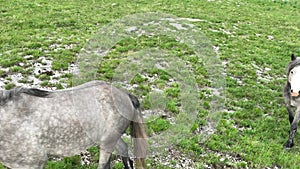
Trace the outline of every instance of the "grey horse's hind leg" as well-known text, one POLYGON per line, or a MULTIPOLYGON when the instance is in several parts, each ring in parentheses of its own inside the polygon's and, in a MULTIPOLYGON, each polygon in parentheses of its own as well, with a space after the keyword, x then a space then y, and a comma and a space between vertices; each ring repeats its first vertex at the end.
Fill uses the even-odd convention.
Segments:
POLYGON ((99 160, 98 169, 110 169, 110 162, 111 152, 109 152, 105 150, 100 148, 100 156, 99 160))
POLYGON ((120 138, 117 143, 115 148, 118 154, 122 156, 122 161, 124 165, 124 168, 127 169, 131 169, 135 168, 133 166, 133 161, 129 158, 128 151, 128 145, 120 138))
POLYGON ((300 118, 300 108, 297 108, 295 116, 293 119, 293 120, 290 126, 290 132, 289 137, 286 143, 285 142, 285 147, 287 148, 291 148, 294 144, 294 139, 297 129, 300 118))

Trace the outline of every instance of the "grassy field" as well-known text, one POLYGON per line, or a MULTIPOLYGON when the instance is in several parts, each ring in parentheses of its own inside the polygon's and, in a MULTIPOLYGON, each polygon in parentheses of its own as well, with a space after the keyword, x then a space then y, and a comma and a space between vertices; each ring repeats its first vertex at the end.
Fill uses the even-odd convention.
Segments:
MULTIPOLYGON (((82 1, 60 1, 46 0, 30 1, 18 0, 6 1, 0 0, 0 88, 9 89, 15 86, 31 84, 47 88, 60 89, 73 85, 71 68, 75 65, 82 48, 86 45, 87 41, 103 27, 124 17, 138 13, 158 12, 184 18, 190 18, 190 23, 211 41, 226 71, 223 75, 226 81, 224 109, 213 133, 203 142, 201 131, 209 122, 208 115, 212 110, 214 100, 212 87, 208 77, 213 73, 205 69, 205 61, 188 46, 177 41, 173 38, 161 35, 149 36, 128 37, 115 44, 109 52, 97 66, 98 79, 112 82, 116 74, 116 68, 121 65, 123 60, 137 52, 149 48, 160 49, 190 65, 198 87, 196 93, 200 102, 194 107, 199 107, 197 117, 182 137, 163 148, 160 156, 149 155, 147 162, 149 168, 237 168, 298 168, 300 161, 300 133, 295 138, 295 146, 289 150, 282 148, 288 136, 289 125, 288 116, 283 104, 282 91, 285 81, 285 67, 289 61, 292 53, 300 56, 300 2, 296 0, 195 0, 183 1, 179 0, 169 1, 98 1, 94 0, 82 1)), ((171 129, 174 125, 172 119, 182 111, 180 93, 181 89, 169 72, 162 69, 151 68, 146 70, 130 79, 128 90, 136 94, 142 100, 144 112, 150 111, 153 106, 149 93, 154 89, 159 89, 166 95, 165 106, 159 117, 154 119, 146 118, 147 126, 147 131, 150 136, 157 135, 171 129)), ((80 156, 69 157, 61 160, 49 160, 46 169, 54 169, 97 168, 98 150, 94 146, 89 151, 91 155, 91 165, 80 165, 80 156)), ((123 167, 120 161, 114 159, 113 164, 115 169, 123 167)), ((0 169, 4 168, 0 163, 0 169)))

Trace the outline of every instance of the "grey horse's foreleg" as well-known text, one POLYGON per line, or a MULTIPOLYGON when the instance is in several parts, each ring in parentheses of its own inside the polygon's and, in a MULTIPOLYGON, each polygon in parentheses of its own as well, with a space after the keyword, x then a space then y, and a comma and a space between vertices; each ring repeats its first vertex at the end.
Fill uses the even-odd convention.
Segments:
POLYGON ((291 92, 291 87, 289 82, 287 82, 284 88, 283 94, 286 108, 287 110, 288 111, 290 124, 292 124, 293 120, 294 120, 294 116, 291 105, 291 97, 290 90, 291 92))
POLYGON ((294 144, 294 139, 297 129, 300 118, 300 108, 297 108, 295 116, 293 119, 293 120, 290 126, 290 130, 289 137, 285 145, 286 148, 291 148, 294 144))
POLYGON ((291 125, 294 119, 294 116, 291 106, 286 106, 288 113, 289 117, 289 121, 291 125))
POLYGON ((124 165, 124 168, 127 169, 134 169, 133 165, 133 161, 129 158, 128 151, 128 145, 120 138, 117 143, 115 148, 118 154, 122 156, 122 161, 124 165))
POLYGON ((40 146, 39 142, 40 140, 32 138, 33 139, 26 139, 26 136, 30 137, 28 135, 21 135, 20 132, 15 133, 22 136, 20 136, 15 139, 16 138, 14 138, 10 147, 10 151, 7 151, 7 149, 1 149, 2 147, 1 146, 3 145, 0 145, 0 151, 5 151, 7 156, 5 157, 9 159, 13 157, 15 159, 13 160, 3 161, 3 165, 7 165, 7 168, 16 169, 43 169, 47 161, 47 154, 43 147, 41 146, 40 146), (20 139, 18 142, 17 143, 17 139, 20 139))

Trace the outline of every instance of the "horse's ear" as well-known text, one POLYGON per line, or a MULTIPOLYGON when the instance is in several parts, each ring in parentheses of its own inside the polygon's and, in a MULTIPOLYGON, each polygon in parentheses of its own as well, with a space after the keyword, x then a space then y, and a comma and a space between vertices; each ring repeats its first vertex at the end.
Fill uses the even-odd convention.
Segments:
POLYGON ((295 55, 293 54, 292 53, 291 58, 292 61, 296 59, 295 55))

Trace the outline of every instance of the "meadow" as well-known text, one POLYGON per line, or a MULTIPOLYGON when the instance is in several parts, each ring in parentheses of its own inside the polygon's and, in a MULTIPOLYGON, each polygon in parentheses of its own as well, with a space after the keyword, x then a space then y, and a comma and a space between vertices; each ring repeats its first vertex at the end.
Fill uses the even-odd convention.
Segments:
MULTIPOLYGON (((147 157, 148 168, 163 169, 184 168, 298 168, 300 161, 300 133, 296 134, 294 147, 289 150, 284 149, 283 145, 288 138, 289 122, 282 95, 282 89, 286 80, 285 68, 289 61, 292 53, 300 57, 300 2, 296 0, 180 0, 133 1, 115 0, 105 1, 89 0, 85 1, 73 0, 68 1, 40 0, 34 1, 22 0, 0 1, 0 89, 9 89, 16 86, 35 86, 52 90, 67 88, 77 84, 72 70, 77 68, 83 49, 88 47, 88 42, 99 34, 105 36, 98 30, 104 30, 120 19, 137 14, 157 13, 163 16, 168 15, 184 18, 184 22, 193 25, 190 29, 198 30, 202 36, 208 39, 212 50, 223 72, 212 69, 206 69, 205 53, 198 54, 194 48, 166 35, 152 35, 128 36, 116 42, 99 62, 95 63, 97 76, 91 76, 95 79, 103 80, 113 83, 118 79, 118 74, 140 71, 119 86, 133 93, 141 100, 149 137, 161 135, 170 131, 185 130, 175 137, 169 136, 167 144, 156 141, 157 144, 163 144, 163 148, 156 148, 151 143, 154 152, 160 150, 159 155, 151 154, 147 157), (145 55, 145 49, 155 49, 147 54, 165 56, 183 61, 174 66, 180 68, 188 65, 187 71, 192 71, 194 91, 182 97, 183 90, 173 73, 163 68, 169 61, 160 61, 159 66, 151 60, 145 63, 139 59, 139 63, 152 65, 143 69, 133 69, 126 59, 132 62, 145 55), (215 72, 217 78, 224 80, 219 87, 223 87, 220 112, 215 118, 211 113, 215 112, 218 92, 210 78, 215 72), (174 118, 180 116, 183 120, 191 109, 197 111, 187 128, 175 124, 174 118), (186 109, 182 109, 185 97, 195 99, 186 109), (161 100, 154 100, 159 95, 150 95, 154 91, 160 91, 165 97, 161 100), (154 116, 147 116, 154 108, 159 109, 154 116)), ((59 159, 53 157, 47 163, 46 169, 97 169, 98 151, 96 147, 91 147, 88 151, 90 164, 81 164, 82 160, 80 155, 59 159)), ((117 169, 124 167, 116 154, 112 161, 112 168, 117 169)), ((179 31, 185 29, 175 25, 179 31)), ((188 77, 183 73, 185 70, 180 72, 183 77, 188 77)), ((0 169, 6 168, 0 164, 0 169)))

